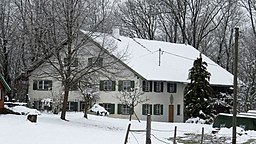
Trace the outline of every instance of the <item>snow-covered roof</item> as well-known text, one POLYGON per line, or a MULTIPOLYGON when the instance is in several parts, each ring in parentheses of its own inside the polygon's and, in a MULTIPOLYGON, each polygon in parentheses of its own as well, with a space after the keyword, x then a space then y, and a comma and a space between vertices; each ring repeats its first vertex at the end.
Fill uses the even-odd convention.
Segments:
MULTIPOLYGON (((119 38, 115 38, 109 35, 107 37, 105 34, 104 38, 100 37, 96 37, 95 40, 99 43, 104 46, 102 43, 103 39, 105 40, 113 41, 112 43, 116 45, 118 51, 127 51, 128 56, 128 60, 124 62, 131 68, 146 79, 156 81, 156 80, 163 81, 168 81, 189 83, 188 78, 189 70, 193 65, 194 60, 200 56, 200 52, 193 47, 189 45, 172 43, 153 40, 148 40, 136 38, 132 38, 121 36, 119 38), (160 56, 160 60, 159 58, 159 49, 161 49, 160 56), (159 67, 159 60, 161 65, 159 67)), ((207 62, 208 66, 207 68, 211 75, 210 80, 210 84, 215 85, 233 85, 233 75, 221 67, 213 61, 204 55, 202 55, 203 61, 207 62)))

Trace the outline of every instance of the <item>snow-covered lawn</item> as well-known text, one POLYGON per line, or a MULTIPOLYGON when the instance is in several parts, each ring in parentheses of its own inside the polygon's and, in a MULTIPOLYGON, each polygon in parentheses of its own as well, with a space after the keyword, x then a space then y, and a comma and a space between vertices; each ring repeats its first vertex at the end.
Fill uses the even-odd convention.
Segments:
MULTIPOLYGON (((123 144, 126 132, 129 121, 125 119, 118 119, 100 116, 89 115, 89 119, 83 119, 83 113, 77 112, 67 112, 67 118, 69 121, 60 120, 59 115, 45 113, 39 114, 37 123, 32 123, 26 119, 26 116, 22 115, 0 115, 0 138, 1 144, 86 144, 123 144)), ((177 139, 181 142, 185 140, 200 140, 200 136, 203 126, 204 128, 204 132, 206 136, 214 137, 215 139, 224 138, 227 143, 230 143, 231 129, 221 129, 218 134, 213 136, 211 125, 181 123, 170 123, 152 122, 152 143, 155 144, 172 143, 172 138, 174 134, 174 127, 177 126, 177 139)), ((144 144, 146 132, 131 132, 129 135, 128 144, 144 144)), ((256 139, 256 131, 247 131, 245 135, 244 131, 241 136, 238 136, 237 141, 239 143, 245 142, 250 139, 256 139)), ((146 126, 145 120, 140 123, 137 121, 131 121, 131 130, 145 130, 146 126)), ((212 143, 209 140, 208 143, 212 143)))

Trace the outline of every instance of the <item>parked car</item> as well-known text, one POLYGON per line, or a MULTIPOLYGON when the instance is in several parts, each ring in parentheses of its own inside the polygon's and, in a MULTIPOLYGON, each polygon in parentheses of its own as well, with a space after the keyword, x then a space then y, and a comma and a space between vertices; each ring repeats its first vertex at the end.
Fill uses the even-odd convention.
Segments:
POLYGON ((97 115, 104 116, 109 115, 109 112, 103 107, 98 104, 94 104, 89 110, 90 112, 97 115))

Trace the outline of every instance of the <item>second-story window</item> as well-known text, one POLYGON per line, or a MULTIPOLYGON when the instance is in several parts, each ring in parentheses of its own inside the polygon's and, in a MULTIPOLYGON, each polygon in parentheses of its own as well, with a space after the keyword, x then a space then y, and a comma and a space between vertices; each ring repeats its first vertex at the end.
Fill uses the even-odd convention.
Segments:
MULTIPOLYGON (((74 58, 70 60, 70 63, 71 67, 77 67, 78 65, 78 58, 74 58)), ((69 62, 68 58, 64 58, 64 66, 68 66, 68 62, 69 62)))
POLYGON ((52 81, 50 80, 34 80, 33 83, 33 90, 52 90, 52 81))
POLYGON ((163 92, 163 82, 159 81, 155 81, 154 84, 154 92, 163 92))
POLYGON ((145 92, 152 92, 152 81, 143 81, 143 85, 142 90, 145 92))
POLYGON ((129 80, 125 80, 123 81, 118 81, 118 90, 121 91, 128 91, 128 92, 132 90, 133 87, 134 89, 134 81, 129 80))
POLYGON ((103 80, 101 81, 100 82, 100 91, 115 91, 116 82, 115 81, 107 80, 103 80))
POLYGON ((174 83, 168 82, 167 85, 167 92, 172 93, 176 93, 176 83, 174 83))
POLYGON ((102 67, 103 65, 103 58, 99 57, 92 57, 88 58, 88 66, 95 66, 102 67))

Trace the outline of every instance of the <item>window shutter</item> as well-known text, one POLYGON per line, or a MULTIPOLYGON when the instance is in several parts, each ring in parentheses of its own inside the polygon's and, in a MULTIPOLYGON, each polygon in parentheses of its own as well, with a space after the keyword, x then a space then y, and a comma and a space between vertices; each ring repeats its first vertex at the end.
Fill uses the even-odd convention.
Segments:
POLYGON ((131 88, 134 88, 135 84, 135 82, 133 81, 131 81, 131 88))
POLYGON ((103 58, 99 58, 98 62, 98 66, 102 67, 103 65, 103 58))
POLYGON ((118 81, 118 91, 122 91, 123 89, 123 81, 118 81))
POLYGON ((149 105, 150 109, 150 115, 152 115, 152 105, 151 104, 149 105))
POLYGON ((146 115, 145 109, 146 105, 144 103, 142 106, 142 115, 146 115))
POLYGON ((150 85, 150 92, 152 92, 152 81, 149 81, 150 85))
POLYGON ((161 105, 161 109, 160 114, 163 115, 163 105, 161 105))
POLYGON ((104 103, 99 103, 100 106, 104 107, 103 104, 104 103))
POLYGON ((161 88, 161 92, 163 92, 163 82, 160 82, 161 88))
POLYGON ((100 88, 99 86, 100 91, 104 91, 103 90, 104 81, 100 81, 100 88))
POLYGON ((122 104, 118 104, 118 114, 122 114, 122 104))
POLYGON ((110 114, 114 114, 115 112, 115 104, 110 104, 110 108, 109 112, 110 114))
POLYGON ((91 66, 92 64, 92 58, 88 58, 88 66, 91 66))
POLYGON ((112 91, 115 91, 116 89, 116 81, 112 81, 112 91))
POLYGON ((48 90, 52 90, 52 81, 50 79, 48 82, 48 90))
POLYGON ((142 83, 142 89, 145 93, 145 88, 146 82, 144 80, 142 83))
POLYGON ((178 84, 174 83, 174 93, 178 92, 177 91, 177 85, 178 84))
POLYGON ((156 114, 157 116, 157 111, 156 113, 157 108, 157 104, 155 104, 154 107, 154 112, 153 110, 155 116, 156 114))
POLYGON ((78 58, 75 58, 72 66, 77 67, 78 65, 78 58))
POLYGON ((155 80, 154 85, 154 92, 157 92, 156 89, 157 82, 155 80))
POLYGON ((68 66, 68 58, 64 58, 64 66, 68 66))
POLYGON ((171 83, 167 82, 167 92, 170 93, 170 84, 171 83))
POLYGON ((133 108, 131 106, 129 109, 129 113, 131 116, 134 112, 133 108))
POLYGON ((37 90, 37 81, 35 79, 33 82, 33 90, 37 90))

